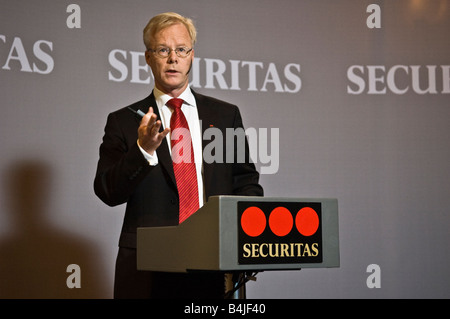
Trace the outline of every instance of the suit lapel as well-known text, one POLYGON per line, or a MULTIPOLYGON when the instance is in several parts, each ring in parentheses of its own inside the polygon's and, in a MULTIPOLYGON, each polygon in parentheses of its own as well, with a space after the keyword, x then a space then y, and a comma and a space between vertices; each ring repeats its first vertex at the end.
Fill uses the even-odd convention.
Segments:
MULTIPOLYGON (((196 100, 199 118, 201 122, 202 144, 202 149, 205 150, 206 143, 210 142, 209 140, 205 141, 203 138, 205 130, 215 125, 214 121, 218 118, 212 113, 213 109, 210 107, 209 102, 204 96, 196 93, 192 91, 196 100)), ((203 159, 203 172, 204 190, 207 199, 213 182, 211 173, 214 166, 210 163, 206 163, 203 159)))
POLYGON ((201 121, 202 145, 202 150, 205 146, 205 142, 203 139, 204 133, 207 128, 214 126, 214 121, 217 118, 213 115, 212 111, 214 110, 210 106, 207 99, 206 99, 201 95, 198 94, 193 91, 192 91, 196 100, 199 119, 201 121))

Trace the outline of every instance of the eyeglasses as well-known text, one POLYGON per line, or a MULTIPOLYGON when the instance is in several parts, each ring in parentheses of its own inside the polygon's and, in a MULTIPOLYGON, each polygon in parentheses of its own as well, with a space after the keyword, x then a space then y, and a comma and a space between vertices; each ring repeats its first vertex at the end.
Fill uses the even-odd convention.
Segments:
POLYGON ((188 57, 191 52, 193 48, 181 47, 175 48, 177 49, 173 49, 166 47, 160 47, 155 50, 151 49, 148 50, 152 52, 157 54, 156 55, 162 58, 167 58, 173 50, 174 52, 175 50, 176 55, 181 58, 185 58, 188 57))

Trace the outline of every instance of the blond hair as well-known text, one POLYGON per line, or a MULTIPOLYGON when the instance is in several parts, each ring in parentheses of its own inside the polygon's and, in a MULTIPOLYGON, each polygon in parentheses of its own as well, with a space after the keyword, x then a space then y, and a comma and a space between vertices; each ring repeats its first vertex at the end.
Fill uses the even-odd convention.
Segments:
POLYGON ((151 48, 151 40, 155 37, 156 33, 166 28, 175 24, 180 23, 184 25, 187 29, 191 39, 192 46, 194 46, 196 39, 197 32, 195 27, 193 21, 189 18, 184 17, 179 14, 172 12, 165 12, 167 13, 162 13, 153 17, 146 26, 143 31, 143 38, 145 46, 147 50, 151 48))

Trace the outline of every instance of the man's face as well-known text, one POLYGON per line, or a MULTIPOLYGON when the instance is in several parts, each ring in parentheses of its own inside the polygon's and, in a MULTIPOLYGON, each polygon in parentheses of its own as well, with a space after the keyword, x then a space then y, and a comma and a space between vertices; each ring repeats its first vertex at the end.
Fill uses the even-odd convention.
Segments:
POLYGON ((186 28, 183 24, 175 24, 164 29, 157 33, 151 42, 153 51, 159 49, 157 48, 166 47, 172 49, 172 50, 167 58, 162 58, 148 49, 145 54, 147 63, 151 67, 155 82, 155 86, 164 93, 174 96, 178 96, 187 86, 189 81, 188 73, 194 58, 194 50, 192 50, 189 56, 185 58, 181 58, 177 56, 174 50, 180 47, 192 48, 191 38, 186 28))

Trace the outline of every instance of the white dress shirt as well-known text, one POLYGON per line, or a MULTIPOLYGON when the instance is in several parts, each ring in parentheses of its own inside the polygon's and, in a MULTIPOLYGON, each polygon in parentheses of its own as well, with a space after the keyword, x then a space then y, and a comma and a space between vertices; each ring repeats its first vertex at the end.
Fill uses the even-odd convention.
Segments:
MULTIPOLYGON (((204 202, 204 197, 202 173, 202 140, 201 129, 196 102, 195 98, 189 86, 188 86, 178 98, 183 99, 184 101, 181 109, 188 123, 192 141, 194 152, 194 159, 196 166, 197 178, 199 195, 199 207, 202 207, 204 202)), ((166 104, 172 97, 162 92, 155 87, 153 91, 160 116, 159 120, 161 120, 163 129, 169 127, 170 127, 170 119, 173 112, 166 104)), ((154 166, 158 164, 157 149, 152 156, 139 146, 140 149, 144 156, 148 161, 150 165, 154 166)), ((171 153, 171 132, 166 137, 166 141, 168 145, 169 152, 171 153)))

